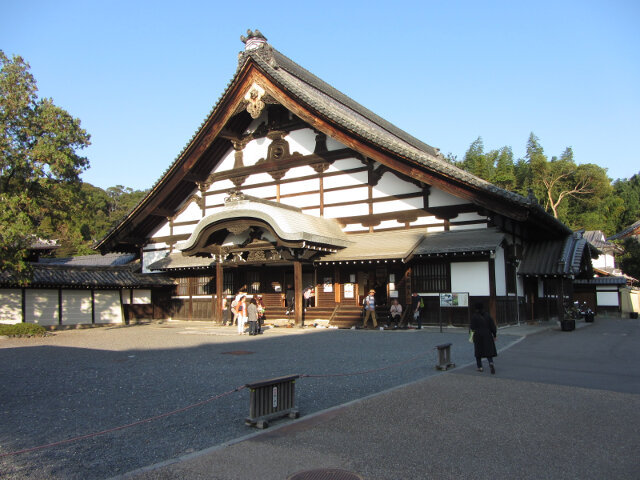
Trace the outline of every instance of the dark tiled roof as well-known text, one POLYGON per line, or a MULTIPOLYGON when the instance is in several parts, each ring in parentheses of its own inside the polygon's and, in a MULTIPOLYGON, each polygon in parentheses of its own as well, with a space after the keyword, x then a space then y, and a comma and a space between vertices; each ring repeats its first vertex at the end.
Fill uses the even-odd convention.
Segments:
POLYGON ((613 235, 608 238, 610 240, 616 240, 624 238, 628 236, 633 235, 636 230, 640 230, 640 220, 639 220, 623 230, 613 235))
POLYGON ((592 273, 591 260, 591 251, 588 243, 580 233, 575 233, 562 239, 528 243, 525 249, 524 257, 518 271, 520 275, 543 276, 575 276, 585 273, 592 273))
POLYGON ((97 254, 63 258, 40 258, 38 262, 42 264, 55 265, 82 266, 111 266, 124 265, 132 262, 135 258, 135 254, 110 253, 103 255, 97 254))
POLYGON ((382 232, 349 234, 347 237, 352 243, 345 248, 335 253, 327 255, 318 260, 321 262, 352 261, 402 259, 409 255, 413 249, 417 246, 424 236, 424 230, 410 229, 412 230, 399 230, 382 232))
POLYGON ((574 284, 589 285, 627 285, 627 278, 620 276, 606 276, 604 277, 595 277, 588 279, 578 279, 574 280, 574 284))
MULTIPOLYGON (((47 288, 138 288, 167 287, 173 285, 173 281, 162 274, 143 274, 132 271, 131 266, 100 267, 33 264, 33 273, 29 287, 34 288, 42 287, 47 288)), ((12 286, 17 286, 17 282, 6 272, 0 272, 0 285, 5 287, 12 286)))
POLYGON ((426 233, 421 229, 399 230, 383 232, 353 234, 347 235, 353 244, 333 254, 325 256, 319 261, 324 262, 399 259, 405 262, 418 255, 465 253, 494 251, 502 242, 504 234, 495 229, 481 229, 426 233))
POLYGON ((157 261, 152 263, 148 266, 149 270, 156 271, 164 271, 186 269, 192 269, 215 268, 216 263, 216 259, 194 256, 185 256, 181 253, 172 253, 157 261))
POLYGON ((459 253, 488 252, 494 251, 502 244, 505 234, 494 228, 488 228, 486 229, 460 230, 455 231, 432 233, 426 235, 422 241, 415 249, 411 256, 424 255, 459 253))

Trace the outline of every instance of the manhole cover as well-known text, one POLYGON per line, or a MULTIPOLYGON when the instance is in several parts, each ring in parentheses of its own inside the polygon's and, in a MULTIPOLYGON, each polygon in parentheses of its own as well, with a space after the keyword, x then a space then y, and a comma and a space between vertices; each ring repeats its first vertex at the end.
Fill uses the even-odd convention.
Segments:
POLYGON ((354 473, 339 469, 315 469, 296 473, 286 479, 289 480, 362 480, 364 478, 354 473))
POLYGON ((252 354, 255 352, 243 350, 236 350, 234 351, 222 352, 222 354, 233 355, 247 355, 252 354))

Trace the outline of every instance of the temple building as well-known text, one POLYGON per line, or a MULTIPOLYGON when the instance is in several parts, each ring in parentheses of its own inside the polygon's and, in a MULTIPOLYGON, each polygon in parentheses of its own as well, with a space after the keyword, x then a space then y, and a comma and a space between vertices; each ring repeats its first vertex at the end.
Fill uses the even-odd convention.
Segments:
POLYGON ((406 307, 416 291, 424 301, 423 322, 465 324, 468 318, 468 306, 482 300, 500 324, 562 316, 562 303, 572 300, 572 279, 592 275, 588 243, 542 209, 535 199, 503 190, 448 163, 439 150, 411 136, 332 87, 272 47, 258 30, 248 32, 235 74, 207 118, 143 200, 95 247, 102 252, 134 253, 141 259, 142 273, 163 273, 176 283, 169 310, 172 318, 220 321, 223 298, 244 289, 248 295, 261 295, 272 317, 285 317, 285 295, 292 290, 291 323, 298 325, 322 319, 340 327, 358 323, 362 298, 373 288, 381 306, 396 298, 406 307), (304 311, 303 291, 312 290, 313 304, 304 311))

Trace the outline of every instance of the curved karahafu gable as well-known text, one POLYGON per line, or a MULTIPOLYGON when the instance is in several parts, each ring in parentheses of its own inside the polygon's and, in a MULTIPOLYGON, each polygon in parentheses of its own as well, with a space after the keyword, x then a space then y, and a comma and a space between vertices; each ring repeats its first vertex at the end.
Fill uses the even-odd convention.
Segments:
POLYGON ((333 220, 307 215, 297 208, 253 197, 243 195, 237 197, 231 196, 222 210, 206 217, 200 221, 187 241, 177 245, 177 249, 188 255, 196 254, 207 247, 208 239, 220 231, 229 232, 229 236, 233 236, 233 227, 238 220, 242 220, 238 235, 252 228, 257 227, 265 228, 277 238, 270 238, 274 243, 283 244, 292 244, 326 246, 333 249, 346 247, 350 243, 338 224, 333 220))

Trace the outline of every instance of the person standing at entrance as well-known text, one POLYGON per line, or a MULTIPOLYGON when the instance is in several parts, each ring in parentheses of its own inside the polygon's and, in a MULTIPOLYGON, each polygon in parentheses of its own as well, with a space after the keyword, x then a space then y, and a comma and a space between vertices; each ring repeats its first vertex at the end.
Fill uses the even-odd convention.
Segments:
POLYGON ((251 298, 250 302, 248 303, 247 310, 247 318, 249 325, 249 335, 257 335, 257 331, 258 313, 257 303, 255 298, 251 298))
POLYGON ((475 311, 471 318, 470 325, 470 329, 473 333, 474 352, 477 365, 477 371, 483 372, 482 361, 483 356, 488 359, 491 374, 495 374, 495 369, 493 359, 497 354, 495 343, 495 339, 497 336, 497 331, 495 323, 489 314, 484 311, 482 303, 475 304, 475 311))
POLYGON ((237 313, 237 317, 238 333, 242 335, 244 332, 244 327, 247 320, 247 311, 246 296, 242 295, 239 299, 236 309, 237 313))
POLYGON ((369 317, 373 318, 372 319, 373 328, 377 328, 377 322, 375 310, 376 303, 375 296, 375 290, 371 289, 368 296, 364 297, 363 305, 365 312, 363 323, 363 328, 366 328, 368 321, 369 317))

